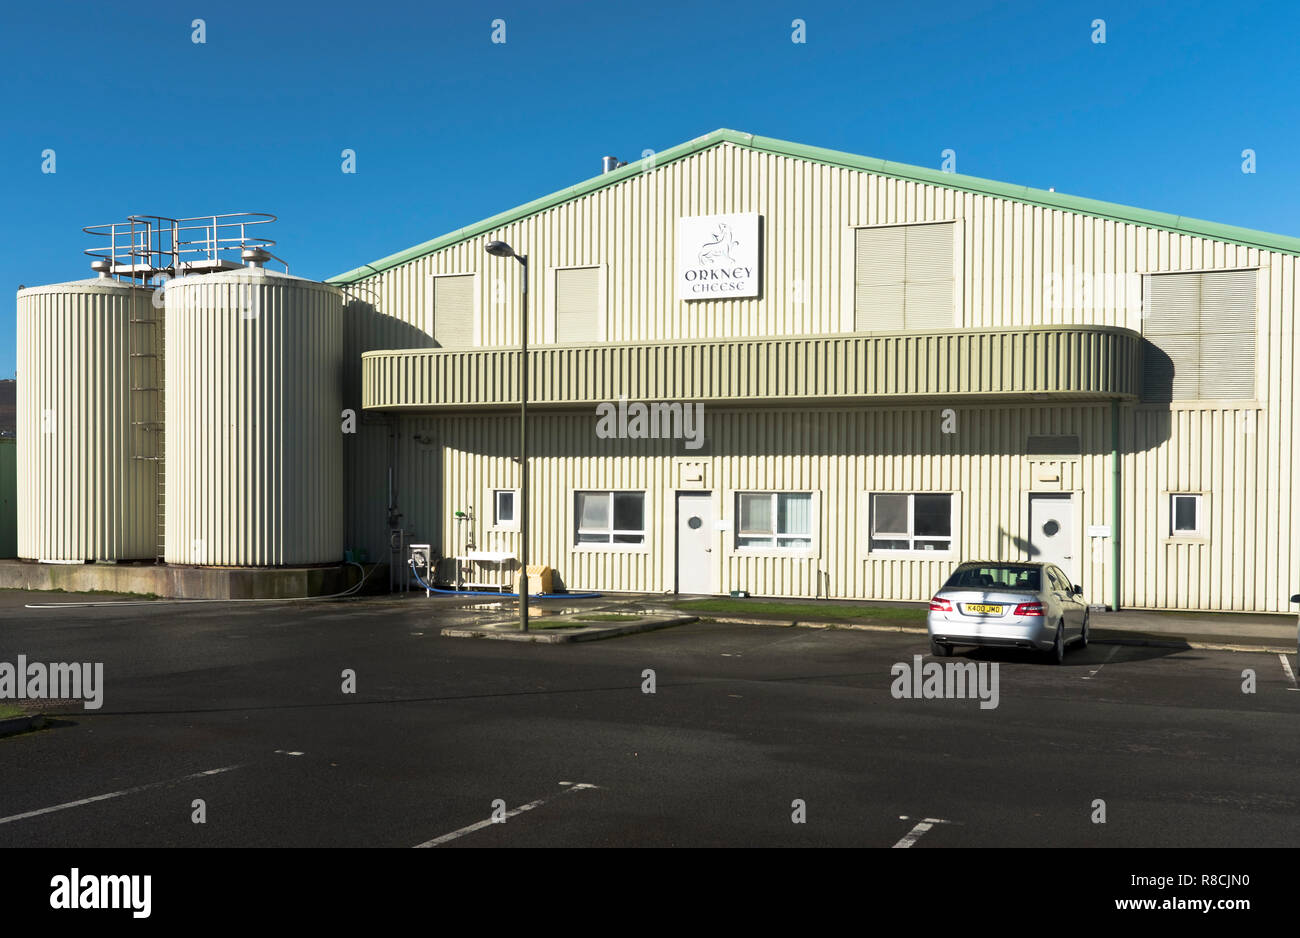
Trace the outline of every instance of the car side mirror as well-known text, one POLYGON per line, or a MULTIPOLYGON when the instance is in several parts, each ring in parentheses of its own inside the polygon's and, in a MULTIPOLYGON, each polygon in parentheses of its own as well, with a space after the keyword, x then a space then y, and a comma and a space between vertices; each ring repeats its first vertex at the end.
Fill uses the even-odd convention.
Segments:
POLYGON ((1074 595, 1079 596, 1083 595, 1083 590, 1082 585, 1076 584, 1073 586, 1072 593, 1074 595))

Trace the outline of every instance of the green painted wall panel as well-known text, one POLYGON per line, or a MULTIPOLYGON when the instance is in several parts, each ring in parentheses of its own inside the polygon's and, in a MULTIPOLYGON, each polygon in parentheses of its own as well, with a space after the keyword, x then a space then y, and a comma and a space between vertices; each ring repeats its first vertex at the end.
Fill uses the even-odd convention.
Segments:
MULTIPOLYGON (((869 334, 679 343, 654 343, 530 349, 530 400, 539 405, 575 405, 617 400, 748 401, 845 399, 1058 395, 1134 398, 1136 393, 1142 340, 1135 332, 1111 327, 1045 327, 1036 329, 957 331, 896 335, 869 334)), ((517 351, 501 349, 462 351, 410 349, 366 352, 362 364, 362 407, 374 410, 510 407, 517 401, 517 351)))
POLYGON ((0 440, 0 558, 12 558, 17 556, 17 485, 16 462, 16 440, 12 439, 0 440))

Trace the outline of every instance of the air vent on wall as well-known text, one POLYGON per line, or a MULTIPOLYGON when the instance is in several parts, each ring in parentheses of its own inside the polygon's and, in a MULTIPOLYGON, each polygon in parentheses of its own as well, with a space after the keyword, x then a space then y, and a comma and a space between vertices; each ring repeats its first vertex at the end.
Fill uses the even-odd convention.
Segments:
POLYGON ((1078 435, 1060 435, 1056 436, 1042 435, 1030 435, 1027 440, 1026 451, 1028 455, 1062 456, 1079 455, 1080 451, 1080 439, 1078 435))

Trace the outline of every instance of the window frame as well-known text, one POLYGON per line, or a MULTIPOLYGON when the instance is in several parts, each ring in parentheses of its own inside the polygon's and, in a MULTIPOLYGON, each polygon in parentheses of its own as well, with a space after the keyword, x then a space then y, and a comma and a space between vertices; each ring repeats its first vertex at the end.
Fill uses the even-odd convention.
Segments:
MULTIPOLYGON (((953 228, 954 249, 953 260, 953 332, 966 329, 964 282, 966 263, 966 220, 962 217, 942 217, 909 221, 892 221, 888 222, 870 221, 850 222, 843 230, 841 249, 842 274, 840 278, 841 313, 840 320, 841 331, 856 334, 857 230, 871 228, 892 228, 921 225, 951 224, 953 228)), ((923 333, 929 330, 917 330, 923 333)))
MULTIPOLYGON (((728 517, 725 522, 730 536, 725 539, 727 555, 739 557, 761 557, 812 558, 819 557, 821 549, 820 539, 821 491, 812 489, 757 488, 753 489, 730 489, 726 491, 728 517), (742 536, 740 528, 740 498, 747 495, 767 495, 772 497, 773 531, 770 544, 740 546, 739 541, 742 536), (776 541, 782 537, 803 537, 803 535, 782 535, 775 530, 778 504, 777 498, 781 495, 809 495, 810 520, 807 546, 794 547, 777 545, 776 541)), ((748 535, 762 537, 766 535, 748 535)))
POLYGON ((1166 530, 1166 537, 1170 539, 1185 540, 1203 540, 1207 538, 1206 523, 1206 500, 1204 492, 1192 492, 1172 491, 1167 493, 1168 497, 1168 522, 1166 530), (1190 498, 1194 500, 1196 515, 1196 528, 1192 530, 1180 530, 1176 528, 1176 501, 1181 498, 1190 498))
MULTIPOLYGON (((960 492, 954 491, 911 489, 898 490, 884 489, 869 489, 862 492, 861 511, 861 536, 863 545, 862 556, 875 559, 922 559, 949 560, 958 556, 961 518, 960 492), (912 546, 905 548, 876 548, 872 546, 872 520, 873 500, 876 495, 907 495, 909 499, 907 539, 912 546), (947 550, 916 548, 915 519, 915 499, 917 495, 926 496, 949 496, 950 534, 948 538, 949 544, 947 550)), ((939 538, 922 536, 922 540, 935 540, 939 538)))
POLYGON ((562 264, 546 268, 545 312, 543 318, 543 342, 549 345, 561 344, 558 340, 558 271, 592 269, 597 270, 597 335, 588 343, 562 343, 566 345, 579 345, 602 344, 608 341, 608 294, 609 266, 606 262, 562 264))
MULTIPOLYGON (((1233 397, 1207 397, 1159 399, 1147 397, 1147 363, 1144 356, 1140 364, 1137 406, 1141 409, 1199 409, 1227 407, 1243 410, 1261 410, 1268 399, 1268 389, 1261 377, 1261 367, 1267 356, 1267 336, 1261 329, 1261 321, 1267 314, 1267 305, 1264 300, 1268 286, 1269 264, 1263 262, 1256 264, 1165 270, 1142 269, 1134 272, 1141 280, 1141 313, 1136 328, 1144 341, 1163 351, 1156 340, 1167 334, 1148 332, 1146 305, 1150 297, 1149 281, 1158 277, 1197 276, 1253 272, 1255 276, 1254 294, 1253 365, 1253 395, 1247 398, 1233 397)), ((1198 347, 1198 373, 1203 371, 1203 358, 1198 347)), ((1199 341, 1205 337, 1204 329, 1193 333, 1199 341)), ((1211 332, 1211 337, 1233 333, 1211 332)), ((1198 314, 1203 312, 1203 304, 1198 304, 1198 314)), ((1198 296, 1203 297, 1203 280, 1198 296)))
POLYGON ((436 343, 435 280, 452 277, 468 277, 472 278, 471 345, 462 349, 434 346, 435 350, 452 352, 465 351, 482 346, 482 299, 480 289, 480 270, 456 270, 428 274, 425 281, 424 326, 423 331, 436 343))
POLYGON ((577 552, 619 552, 646 553, 650 551, 652 507, 650 495, 647 489, 637 488, 584 488, 572 489, 569 501, 570 525, 570 550, 577 552), (580 528, 580 517, 578 507, 579 495, 603 494, 609 496, 609 527, 606 532, 580 528), (613 496, 617 494, 636 494, 642 497, 642 529, 638 531, 613 528, 614 516, 613 496), (583 533, 607 533, 611 539, 607 542, 585 542, 578 540, 583 533), (613 542, 614 535, 641 534, 641 542, 613 542))
POLYGON ((490 489, 491 497, 490 501, 491 509, 491 521, 489 531, 517 532, 519 528, 519 520, 520 494, 518 488, 499 487, 490 489), (510 492, 513 502, 513 520, 504 524, 500 521, 498 511, 499 506, 498 501, 499 495, 510 492))

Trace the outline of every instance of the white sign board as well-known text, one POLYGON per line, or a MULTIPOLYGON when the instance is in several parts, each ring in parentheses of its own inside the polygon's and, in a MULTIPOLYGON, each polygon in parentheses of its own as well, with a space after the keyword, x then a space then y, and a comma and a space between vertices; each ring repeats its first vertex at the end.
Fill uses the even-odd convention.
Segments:
POLYGON ((682 300, 715 299, 758 296, 759 291, 759 213, 741 213, 679 218, 677 237, 677 299, 682 300))
POLYGON ((1088 537, 1095 537, 1104 538, 1110 536, 1111 530, 1109 525, 1090 525, 1087 529, 1088 537))

